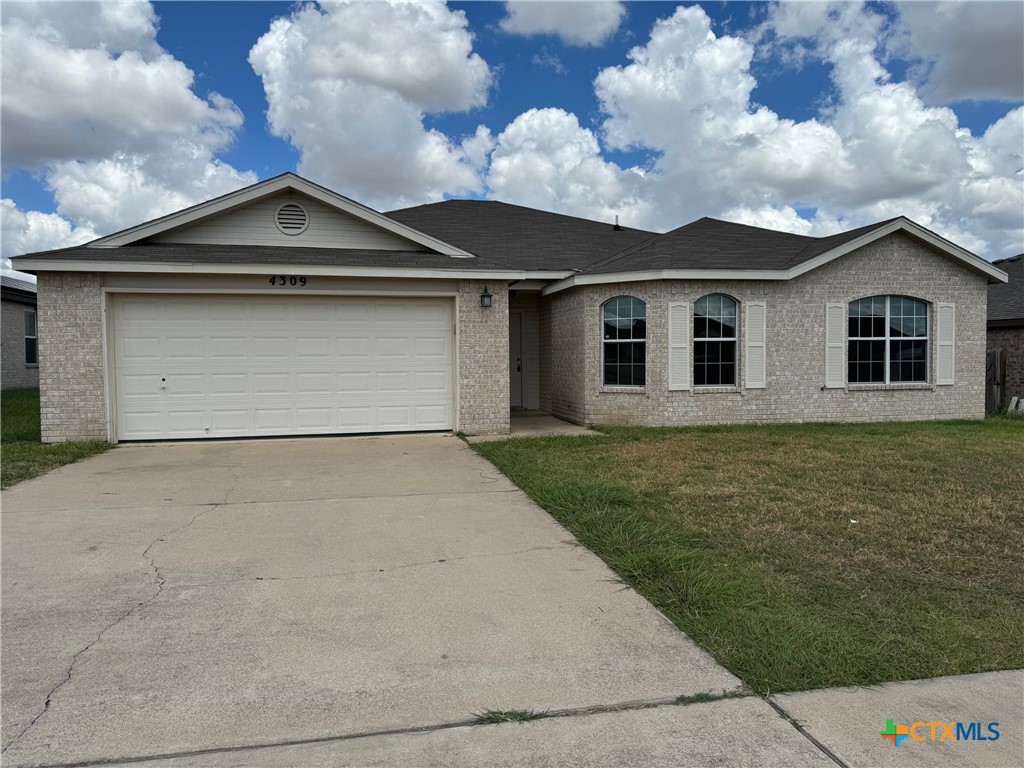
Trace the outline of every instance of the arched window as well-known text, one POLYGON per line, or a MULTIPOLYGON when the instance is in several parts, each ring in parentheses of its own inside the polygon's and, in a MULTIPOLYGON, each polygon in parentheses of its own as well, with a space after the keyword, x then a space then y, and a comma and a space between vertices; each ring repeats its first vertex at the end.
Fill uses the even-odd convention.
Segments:
POLYGON ((635 297, 621 296, 609 300, 602 306, 603 358, 603 384, 607 386, 645 386, 646 378, 646 303, 635 297))
POLYGON ((923 383, 928 381, 928 306, 926 302, 904 296, 891 296, 879 295, 856 300, 850 303, 848 313, 848 383, 923 383))
POLYGON ((737 302, 729 297, 721 294, 712 294, 698 299, 694 305, 694 386, 737 386, 737 302))

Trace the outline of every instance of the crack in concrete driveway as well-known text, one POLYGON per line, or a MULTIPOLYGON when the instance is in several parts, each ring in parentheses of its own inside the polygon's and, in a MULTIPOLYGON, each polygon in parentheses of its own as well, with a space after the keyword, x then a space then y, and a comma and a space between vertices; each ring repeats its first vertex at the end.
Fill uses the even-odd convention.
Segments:
POLYGON ((498 472, 452 436, 125 446, 10 490, 3 500, 4 764, 77 764, 115 759, 119 755, 197 754, 263 743, 309 743, 367 733, 397 733, 429 722, 463 724, 471 713, 490 708, 581 711, 604 702, 656 701, 684 694, 737 691, 740 683, 654 610, 498 472), (137 596, 141 579, 149 581, 144 599, 137 596))

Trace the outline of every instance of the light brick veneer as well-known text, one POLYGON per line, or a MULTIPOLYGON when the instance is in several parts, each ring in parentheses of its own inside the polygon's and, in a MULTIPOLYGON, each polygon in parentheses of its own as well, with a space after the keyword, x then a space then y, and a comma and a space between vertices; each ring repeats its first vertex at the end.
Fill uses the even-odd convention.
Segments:
POLYGON ((103 298, 100 275, 96 273, 43 273, 37 278, 39 367, 42 442, 57 443, 74 440, 107 439, 106 412, 103 372, 103 298))
POLYGON ((506 434, 510 431, 509 352, 509 304, 506 286, 483 281, 459 281, 457 306, 459 335, 459 371, 458 394, 459 430, 467 434, 506 434), (493 306, 485 309, 480 306, 480 295, 486 286, 493 295, 493 306))
MULTIPOLYGON (((661 281, 587 286, 551 297, 553 337, 552 413, 579 423, 666 425, 755 422, 860 421, 979 418, 984 416, 984 383, 987 280, 940 256, 902 234, 891 235, 791 281, 661 281), (954 385, 824 390, 824 315, 826 302, 842 302, 877 294, 905 294, 931 302, 953 302, 956 306, 956 376, 954 385), (715 291, 731 295, 741 303, 739 358, 740 387, 727 390, 668 391, 667 377, 667 306, 670 301, 693 301, 715 291), (617 295, 633 295, 647 302, 647 387, 641 391, 610 390, 601 386, 601 304, 617 295), (767 388, 743 389, 743 303, 754 299, 767 302, 767 388), (581 335, 585 354, 581 362, 578 350, 581 335)), ((932 306, 930 337, 930 374, 934 381, 935 314, 932 306)))

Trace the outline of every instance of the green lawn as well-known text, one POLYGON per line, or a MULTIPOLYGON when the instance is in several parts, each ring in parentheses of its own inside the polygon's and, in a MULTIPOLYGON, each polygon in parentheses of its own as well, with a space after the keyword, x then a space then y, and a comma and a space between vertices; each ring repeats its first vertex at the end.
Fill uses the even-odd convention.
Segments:
POLYGON ((0 392, 0 487, 7 488, 14 484, 106 450, 111 446, 102 441, 79 442, 49 445, 43 445, 40 441, 39 389, 11 389, 0 392))
POLYGON ((606 428, 603 437, 517 439, 473 445, 630 584, 757 692, 763 693, 1024 667, 1024 471, 1024 420, 993 419, 977 422, 658 429, 606 428))

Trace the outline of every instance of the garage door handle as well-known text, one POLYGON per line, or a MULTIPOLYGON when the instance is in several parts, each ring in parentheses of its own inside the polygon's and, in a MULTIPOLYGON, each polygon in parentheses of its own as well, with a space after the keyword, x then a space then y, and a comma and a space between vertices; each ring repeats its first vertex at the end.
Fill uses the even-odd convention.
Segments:
POLYGON ((166 387, 166 383, 165 385, 166 379, 167 378, 161 378, 161 389, 165 389, 166 387))

